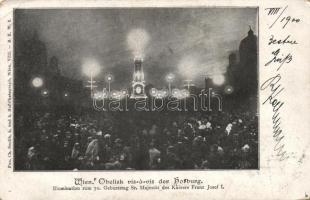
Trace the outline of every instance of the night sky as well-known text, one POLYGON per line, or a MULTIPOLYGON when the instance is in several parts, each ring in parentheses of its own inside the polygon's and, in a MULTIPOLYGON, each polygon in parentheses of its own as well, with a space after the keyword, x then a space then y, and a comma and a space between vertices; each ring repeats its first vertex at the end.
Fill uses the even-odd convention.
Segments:
POLYGON ((19 39, 30 36, 36 29, 40 40, 46 44, 48 57, 55 56, 59 59, 60 70, 62 74, 71 78, 86 80, 87 78, 82 72, 82 63, 87 59, 97 60, 101 67, 101 72, 95 79, 104 79, 104 75, 111 73, 115 76, 114 88, 125 87, 132 81, 133 63, 134 54, 128 46, 127 37, 130 31, 137 28, 148 32, 148 42, 144 50, 143 66, 147 84, 151 83, 160 88, 165 85, 164 76, 169 72, 176 74, 175 86, 180 86, 183 79, 193 79, 196 85, 200 86, 204 85, 204 77, 224 73, 228 64, 228 55, 232 52, 238 50, 240 42, 247 34, 250 25, 257 36, 257 8, 251 8, 163 8, 151 9, 141 8, 137 9, 94 9, 36 10, 16 10, 16 33, 19 39))

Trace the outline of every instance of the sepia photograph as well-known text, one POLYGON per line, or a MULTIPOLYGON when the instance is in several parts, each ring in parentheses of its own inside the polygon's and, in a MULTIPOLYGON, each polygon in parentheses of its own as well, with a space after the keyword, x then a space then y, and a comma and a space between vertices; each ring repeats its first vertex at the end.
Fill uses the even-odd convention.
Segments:
POLYGON ((210 7, 162 8, 158 7, 132 8, 116 8, 14 9, 14 69, 13 94, 14 158, 13 163, 14 171, 44 171, 159 170, 259 170, 260 150, 259 112, 258 25, 258 7, 210 7))

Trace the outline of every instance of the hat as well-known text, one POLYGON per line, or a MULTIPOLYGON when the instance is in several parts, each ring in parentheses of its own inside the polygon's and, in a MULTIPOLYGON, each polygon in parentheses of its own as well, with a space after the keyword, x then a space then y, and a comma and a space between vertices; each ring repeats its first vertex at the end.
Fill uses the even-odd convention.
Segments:
POLYGON ((249 152, 250 148, 251 147, 247 144, 246 144, 240 149, 244 152, 249 152))
POLYGON ((122 142, 120 138, 116 138, 118 139, 115 139, 115 143, 121 143, 122 142))

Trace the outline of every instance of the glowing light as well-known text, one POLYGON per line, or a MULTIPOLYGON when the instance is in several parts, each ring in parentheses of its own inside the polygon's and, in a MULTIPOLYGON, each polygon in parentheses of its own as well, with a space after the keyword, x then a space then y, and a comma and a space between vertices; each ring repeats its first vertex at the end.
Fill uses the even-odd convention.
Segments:
POLYGON ((183 98, 186 98, 190 96, 190 92, 186 89, 182 89, 181 92, 183 98))
POLYGON ((168 90, 164 89, 163 88, 162 93, 165 97, 168 96, 168 90))
POLYGON ((84 59, 82 65, 82 70, 83 74, 89 77, 93 77, 97 76, 100 72, 100 69, 101 67, 97 60, 90 58, 86 58, 88 59, 84 59))
POLYGON ((191 86, 195 86, 195 84, 191 83, 194 81, 190 80, 184 80, 185 83, 184 84, 185 88, 186 86, 189 91, 190 89, 191 86))
POLYGON ((97 91, 93 94, 93 98, 97 99, 98 100, 102 100, 107 98, 108 96, 108 94, 106 90, 105 89, 102 91, 97 91))
POLYGON ((112 74, 108 74, 106 77, 106 81, 108 82, 112 82, 114 79, 113 75, 112 74))
POLYGON ((49 95, 49 91, 47 89, 43 89, 41 92, 42 96, 47 97, 49 95))
POLYGON ((138 28, 130 31, 127 37, 127 40, 129 48, 132 52, 134 57, 136 57, 143 58, 145 53, 145 48, 149 41, 149 35, 144 29, 138 28))
POLYGON ((126 97, 127 95, 128 97, 128 91, 125 89, 121 89, 123 90, 119 91, 119 98, 122 99, 126 97))
POLYGON ((93 96, 93 98, 99 100, 103 99, 103 93, 104 92, 96 91, 93 96))
POLYGON ((36 77, 32 79, 32 86, 36 88, 42 87, 43 85, 43 79, 39 77, 36 77))
POLYGON ((68 93, 64 93, 64 97, 68 97, 70 95, 68 93))
POLYGON ((114 100, 115 99, 120 100, 124 98, 127 94, 124 94, 124 91, 128 92, 125 90, 121 90, 123 91, 112 91, 111 96, 114 100))
POLYGON ((114 78, 112 74, 108 74, 105 78, 106 82, 108 82, 108 92, 112 91, 111 90, 111 82, 115 81, 114 80, 114 78))
POLYGON ((176 98, 177 99, 182 99, 186 98, 190 96, 190 92, 186 89, 181 89, 183 90, 177 89, 173 89, 172 92, 172 97, 176 98))
POLYGON ((156 97, 157 95, 157 89, 155 88, 151 88, 150 90, 150 94, 152 97, 156 97))
POLYGON ((157 93, 156 98, 160 98, 160 99, 164 98, 168 95, 168 91, 165 89, 161 89, 163 90, 158 90, 157 93))
POLYGON ((127 94, 128 96, 128 91, 126 89, 122 89, 124 90, 121 90, 122 95, 126 96, 127 94))
POLYGON ((224 91, 226 94, 230 94, 233 93, 234 89, 232 86, 229 85, 225 87, 224 91))
POLYGON ((175 75, 171 73, 169 73, 168 75, 167 73, 166 80, 168 83, 174 82, 172 81, 175 79, 175 75))
POLYGON ((142 92, 142 88, 139 86, 137 86, 135 90, 137 94, 140 94, 142 92))
POLYGON ((212 80, 215 85, 220 85, 224 84, 225 80, 225 77, 222 75, 216 75, 212 77, 212 80))
POLYGON ((172 97, 177 98, 177 99, 181 97, 180 96, 181 93, 179 89, 173 89, 172 92, 172 97))

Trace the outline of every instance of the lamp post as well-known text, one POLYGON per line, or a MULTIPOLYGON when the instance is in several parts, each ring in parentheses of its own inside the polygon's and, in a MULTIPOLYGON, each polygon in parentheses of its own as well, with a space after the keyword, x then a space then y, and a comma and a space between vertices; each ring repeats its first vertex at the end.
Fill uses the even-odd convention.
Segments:
POLYGON ((152 97, 156 97, 158 92, 156 88, 151 88, 150 90, 150 94, 152 97))
POLYGON ((86 87, 89 87, 91 92, 91 98, 93 95, 93 89, 97 87, 97 85, 93 85, 97 82, 95 81, 93 81, 93 73, 91 70, 90 75, 90 81, 86 81, 91 85, 86 85, 86 87))
POLYGON ((194 83, 193 85, 192 80, 186 80, 184 81, 185 83, 186 88, 187 86, 188 91, 190 91, 190 86, 194 86, 194 83))
POLYGON ((102 96, 103 100, 108 97, 108 92, 107 94, 106 88, 103 88, 102 92, 102 96))
POLYGON ((113 75, 109 74, 106 76, 106 81, 108 84, 108 93, 112 92, 111 91, 111 83, 113 80, 113 75))
POLYGON ((90 77, 90 82, 88 79, 87 83, 90 84, 85 86, 88 87, 89 87, 91 91, 91 98, 93 95, 93 90, 98 86, 94 84, 97 82, 93 80, 100 72, 101 67, 97 60, 92 58, 85 58, 84 60, 83 58, 82 70, 83 74, 85 74, 89 79, 90 77))
POLYGON ((171 73, 167 74, 166 79, 166 80, 168 83, 169 94, 171 94, 171 84, 174 80, 175 77, 174 74, 171 73))

